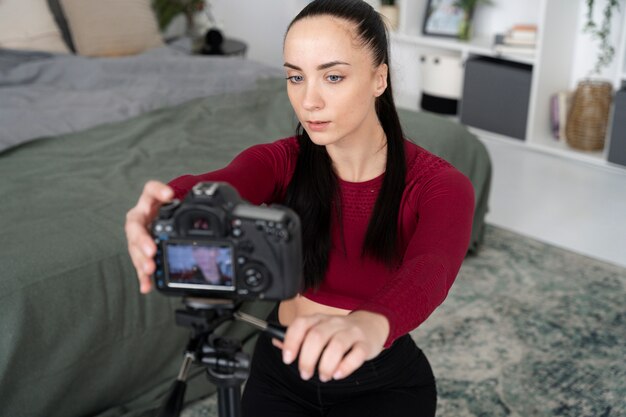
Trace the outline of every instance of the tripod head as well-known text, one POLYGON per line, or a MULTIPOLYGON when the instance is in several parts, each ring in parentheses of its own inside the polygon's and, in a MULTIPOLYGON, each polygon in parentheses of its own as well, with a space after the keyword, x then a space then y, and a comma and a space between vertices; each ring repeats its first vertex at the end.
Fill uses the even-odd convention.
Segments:
POLYGON ((242 305, 231 300, 198 298, 183 298, 184 308, 176 311, 176 324, 192 330, 180 371, 167 399, 159 413, 159 417, 178 417, 182 408, 186 386, 186 381, 191 364, 195 362, 205 367, 208 379, 217 386, 219 417, 240 417, 240 397, 241 385, 249 376, 250 356, 242 351, 242 342, 237 339, 215 335, 214 331, 224 323, 233 320, 244 321, 260 330, 265 331, 282 341, 285 334, 285 328, 277 324, 272 324, 238 311, 242 305))

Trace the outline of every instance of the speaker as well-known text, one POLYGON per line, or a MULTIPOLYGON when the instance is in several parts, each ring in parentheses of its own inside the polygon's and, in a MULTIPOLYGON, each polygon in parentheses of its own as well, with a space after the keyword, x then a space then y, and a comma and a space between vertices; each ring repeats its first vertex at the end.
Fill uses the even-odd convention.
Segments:
POLYGON ((609 142, 608 161, 614 163, 626 166, 626 88, 624 88, 617 92, 614 97, 614 104, 610 138, 609 142))
POLYGON ((461 104, 460 119, 461 123, 522 140, 525 139, 532 73, 532 66, 488 57, 474 57, 466 60, 465 74, 461 104))

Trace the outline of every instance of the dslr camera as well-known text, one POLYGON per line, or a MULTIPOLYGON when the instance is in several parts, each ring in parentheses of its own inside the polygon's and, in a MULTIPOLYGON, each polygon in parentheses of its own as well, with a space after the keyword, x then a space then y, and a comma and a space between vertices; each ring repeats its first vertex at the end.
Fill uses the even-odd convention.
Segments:
POLYGON ((151 231, 157 245, 157 252, 155 256, 156 269, 153 278, 157 289, 166 294, 193 297, 244 300, 260 299, 277 300, 292 298, 301 290, 303 285, 301 235, 300 220, 296 213, 290 209, 279 205, 257 206, 249 204, 243 200, 232 186, 219 182, 203 182, 196 185, 183 201, 177 200, 160 208, 157 219, 151 224, 151 231))

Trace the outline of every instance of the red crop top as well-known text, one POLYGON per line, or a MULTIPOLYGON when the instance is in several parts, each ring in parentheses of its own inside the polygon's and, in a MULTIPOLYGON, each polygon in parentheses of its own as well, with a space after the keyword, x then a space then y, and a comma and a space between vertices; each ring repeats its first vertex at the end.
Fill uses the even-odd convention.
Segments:
MULTIPOLYGON (((390 334, 384 346, 388 347, 396 339, 417 327, 442 303, 455 279, 468 248, 474 209, 474 191, 469 179, 444 160, 405 140, 407 164, 406 187, 401 201, 399 219, 400 247, 403 252, 402 263, 398 269, 390 270, 377 261, 360 256, 365 233, 384 174, 367 182, 355 183, 339 180, 342 207, 343 243, 340 228, 335 226, 332 231, 332 247, 329 257, 329 267, 323 283, 317 291, 309 290, 302 295, 318 303, 350 310, 365 310, 382 314, 389 320, 390 334)), ((298 144, 294 137, 268 144, 256 145, 242 152, 225 168, 198 176, 186 175, 169 182, 177 198, 181 198, 199 181, 225 181, 235 187, 243 198, 254 204, 282 202, 297 161, 298 144)))

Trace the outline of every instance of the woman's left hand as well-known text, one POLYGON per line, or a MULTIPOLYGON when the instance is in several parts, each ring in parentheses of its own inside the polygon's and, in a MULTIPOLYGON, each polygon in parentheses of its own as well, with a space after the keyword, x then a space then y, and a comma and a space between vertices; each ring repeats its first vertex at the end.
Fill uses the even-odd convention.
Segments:
POLYGON ((346 316, 318 314, 296 318, 288 327, 283 344, 274 339, 274 345, 283 349, 283 361, 287 364, 293 362, 295 358, 299 357, 298 367, 302 378, 308 381, 313 375, 317 363, 319 379, 323 382, 345 378, 357 369, 367 360, 375 358, 382 350, 389 333, 389 322, 383 315, 366 311, 355 311, 346 316))

